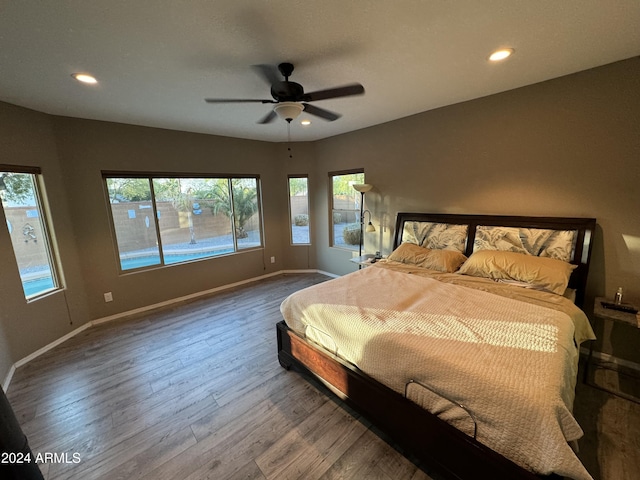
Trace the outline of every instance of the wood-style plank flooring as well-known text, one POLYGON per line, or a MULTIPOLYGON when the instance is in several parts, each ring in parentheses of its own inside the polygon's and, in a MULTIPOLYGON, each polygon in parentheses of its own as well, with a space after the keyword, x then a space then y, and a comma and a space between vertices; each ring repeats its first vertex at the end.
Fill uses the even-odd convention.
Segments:
MULTIPOLYGON (((94 326, 16 370, 7 395, 35 453, 80 454, 80 463, 48 463, 40 466, 46 479, 152 479, 156 480, 245 479, 367 479, 398 480, 441 479, 435 473, 416 465, 387 443, 371 423, 328 394, 325 388, 294 372, 286 372, 277 362, 275 325, 281 318, 278 305, 291 292, 328 279, 316 273, 280 276, 229 290, 173 308, 94 326)), ((575 414, 587 434, 580 443, 580 457, 596 480, 632 480, 640 478, 640 405, 578 383, 575 414)))
POLYGON ((341 405, 319 385, 279 366, 276 353, 276 323, 281 320, 279 304, 291 292, 328 279, 320 274, 285 275, 230 290, 180 306, 129 319, 106 323, 86 330, 17 370, 8 390, 9 399, 34 452, 79 453, 80 463, 53 463, 40 466, 46 479, 174 479, 187 480, 240 478, 251 479, 427 479, 432 478, 378 436, 368 421, 341 405))

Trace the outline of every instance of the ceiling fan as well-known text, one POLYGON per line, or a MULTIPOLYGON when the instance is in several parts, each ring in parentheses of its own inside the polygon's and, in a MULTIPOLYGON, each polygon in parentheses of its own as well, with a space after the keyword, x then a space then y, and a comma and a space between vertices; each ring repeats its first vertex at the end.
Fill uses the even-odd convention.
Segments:
POLYGON ((256 123, 263 124, 271 123, 279 116, 289 123, 304 111, 329 121, 337 120, 342 115, 307 103, 313 101, 364 94, 364 87, 360 84, 356 83, 334 88, 305 93, 302 85, 288 80, 294 69, 293 63, 280 63, 277 67, 270 65, 259 65, 253 66, 271 87, 271 95, 274 99, 226 99, 208 98, 204 100, 208 103, 250 103, 277 104, 267 115, 256 123), (278 71, 284 78, 284 82, 278 74, 278 71))

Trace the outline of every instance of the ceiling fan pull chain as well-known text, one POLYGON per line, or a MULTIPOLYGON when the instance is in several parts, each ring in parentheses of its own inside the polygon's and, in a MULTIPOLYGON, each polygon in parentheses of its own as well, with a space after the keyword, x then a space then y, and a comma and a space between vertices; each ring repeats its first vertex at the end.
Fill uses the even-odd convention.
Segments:
POLYGON ((294 158, 292 157, 291 148, 291 142, 290 127, 291 123, 289 120, 287 123, 287 128, 288 146, 289 158, 294 158))

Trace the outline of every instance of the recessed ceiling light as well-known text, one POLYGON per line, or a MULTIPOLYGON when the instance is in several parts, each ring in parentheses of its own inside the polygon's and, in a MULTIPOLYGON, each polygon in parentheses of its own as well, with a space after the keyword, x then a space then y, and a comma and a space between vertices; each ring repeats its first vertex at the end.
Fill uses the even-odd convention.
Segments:
POLYGON ((92 84, 96 84, 97 82, 96 78, 88 74, 82 73, 75 73, 70 76, 83 83, 92 84))
POLYGON ((311 124, 311 121, 306 119, 301 121, 301 125, 307 126, 311 124))
POLYGON ((489 56, 489 60, 494 62, 503 60, 507 58, 513 54, 514 53, 514 49, 510 48, 505 48, 507 49, 502 49, 495 51, 489 56))

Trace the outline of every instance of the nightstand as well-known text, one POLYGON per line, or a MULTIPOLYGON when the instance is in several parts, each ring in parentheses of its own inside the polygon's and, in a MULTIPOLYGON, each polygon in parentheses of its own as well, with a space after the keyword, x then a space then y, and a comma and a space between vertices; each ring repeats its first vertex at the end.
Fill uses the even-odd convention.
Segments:
POLYGON ((363 268, 369 266, 374 263, 376 263, 374 261, 375 255, 371 254, 366 254, 360 256, 354 257, 349 260, 352 262, 358 264, 359 268, 363 268))
MULTIPOLYGON (((618 383, 621 384, 621 380, 632 382, 639 387, 632 390, 640 392, 640 376, 637 374, 625 373, 624 368, 601 361, 597 362, 593 361, 593 343, 592 341, 589 350, 589 355, 585 366, 584 383, 608 392, 636 403, 640 403, 640 396, 627 394, 618 390, 614 390, 601 385, 596 384, 595 381, 590 381, 589 372, 589 367, 592 366, 598 369, 604 369, 616 372, 619 378, 618 383)), ((594 304, 594 315, 601 320, 615 322, 628 325, 629 327, 640 329, 640 314, 626 312, 604 307, 601 302, 612 302, 612 300, 602 297, 596 297, 594 304)))

